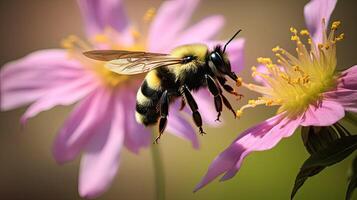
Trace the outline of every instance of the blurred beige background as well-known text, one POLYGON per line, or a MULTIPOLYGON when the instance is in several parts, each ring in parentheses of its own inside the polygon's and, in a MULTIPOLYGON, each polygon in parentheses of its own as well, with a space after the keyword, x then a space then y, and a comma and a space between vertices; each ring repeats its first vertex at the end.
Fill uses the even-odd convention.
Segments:
MULTIPOLYGON (((273 150, 255 153, 247 158, 240 172, 236 177, 229 181, 221 183, 215 182, 197 193, 193 194, 192 190, 206 171, 209 164, 240 132, 274 114, 274 109, 259 108, 247 112, 240 120, 231 119, 230 113, 225 113, 226 123, 220 128, 207 128, 208 135, 200 137, 201 147, 199 151, 193 150, 189 143, 167 134, 162 139, 160 144, 165 164, 167 199, 288 199, 297 172, 307 155, 298 134, 284 140, 273 150)), ((34 118, 22 129, 17 121, 26 108, 0 113, 0 199, 79 199, 77 190, 78 160, 63 166, 57 165, 51 155, 51 147, 54 136, 72 107, 57 107, 34 118)), ((260 56, 272 56, 271 48, 278 44, 288 49, 295 48, 290 41, 289 26, 304 28, 303 7, 308 1, 304 0, 274 0, 224 1, 204 0, 194 15, 192 23, 210 14, 221 14, 226 16, 226 25, 219 39, 227 39, 239 28, 244 29, 240 36, 246 38, 246 68, 241 75, 246 79, 250 79, 249 70, 252 65, 256 64, 255 59, 260 56)), ((81 19, 75 0, 13 0, 11 1, 0 1, 0 27, 1 31, 0 64, 19 58, 35 50, 59 47, 60 40, 70 34, 83 36, 81 19)), ((153 199, 154 193, 152 164, 149 148, 134 156, 125 149, 119 172, 111 188, 99 199, 153 199)), ((310 179, 297 195, 295 199, 343 199, 346 187, 346 172, 351 160, 351 157, 338 165, 328 168, 319 175, 310 179)), ((357 2, 353 0, 341 0, 338 4, 332 18, 341 20, 346 39, 338 45, 338 64, 341 69, 357 64, 357 11, 357 2)), ((156 0, 134 1, 125 0, 129 15, 135 21, 139 21, 146 10, 152 6, 158 7, 161 2, 156 0)), ((243 90, 247 97, 243 102, 236 103, 236 108, 252 95, 243 90)))

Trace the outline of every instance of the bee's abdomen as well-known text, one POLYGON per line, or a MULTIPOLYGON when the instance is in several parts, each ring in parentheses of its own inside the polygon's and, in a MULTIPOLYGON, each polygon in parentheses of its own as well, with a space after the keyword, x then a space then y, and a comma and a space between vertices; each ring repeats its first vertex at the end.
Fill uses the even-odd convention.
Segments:
POLYGON ((154 70, 150 72, 149 72, 146 77, 142 84, 137 93, 136 100, 136 114, 135 114, 137 122, 145 125, 146 126, 156 124, 158 120, 159 116, 159 112, 157 108, 158 103, 160 98, 162 94, 161 85, 161 81, 157 74, 158 73, 154 70))

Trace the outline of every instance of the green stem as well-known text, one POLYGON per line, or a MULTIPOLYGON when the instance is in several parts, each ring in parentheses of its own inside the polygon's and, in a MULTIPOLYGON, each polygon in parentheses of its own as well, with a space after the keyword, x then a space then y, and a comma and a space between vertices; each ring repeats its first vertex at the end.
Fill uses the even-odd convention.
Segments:
MULTIPOLYGON (((155 185, 156 189, 155 187, 156 192, 155 195, 157 200, 164 200, 165 198, 165 186, 164 169, 161 154, 160 150, 160 146, 157 144, 152 144, 151 147, 152 156, 154 173, 155 185)), ((153 135, 153 142, 155 139, 155 134, 151 134, 153 135)), ((154 130, 153 133, 155 133, 154 130)))

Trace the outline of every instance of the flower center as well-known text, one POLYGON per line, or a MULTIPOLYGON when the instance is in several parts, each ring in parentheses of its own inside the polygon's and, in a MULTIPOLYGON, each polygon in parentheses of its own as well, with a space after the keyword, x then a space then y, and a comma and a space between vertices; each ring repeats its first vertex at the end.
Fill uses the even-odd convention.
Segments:
MULTIPOLYGON (((62 40, 62 45, 68 52, 68 54, 71 59, 75 59, 79 61, 87 68, 96 75, 102 81, 104 85, 109 87, 114 88, 126 83, 132 80, 132 76, 121 75, 113 72, 107 69, 104 62, 92 60, 85 57, 82 53, 85 51, 92 50, 93 48, 108 49, 113 49, 135 51, 144 51, 145 49, 143 38, 139 31, 133 27, 130 30, 130 34, 133 39, 133 43, 129 45, 124 45, 120 43, 117 39, 121 37, 120 33, 110 27, 106 27, 103 32, 94 36, 87 41, 85 41, 74 35, 71 35, 66 38, 62 40)), ((145 14, 143 18, 143 23, 147 24, 152 20, 155 14, 155 8, 150 8, 145 14)))
POLYGON ((260 78, 264 82, 264 86, 252 84, 242 83, 242 85, 251 90, 264 95, 255 100, 249 100, 247 104, 237 111, 237 116, 242 115, 244 109, 258 105, 264 105, 271 106, 276 105, 280 106, 278 112, 286 112, 290 115, 297 115, 305 111, 310 104, 317 103, 322 96, 322 93, 336 86, 336 77, 335 73, 336 63, 336 42, 342 40, 344 36, 343 32, 340 36, 335 36, 335 32, 341 22, 335 22, 332 24, 330 34, 327 36, 325 28, 325 23, 323 19, 322 25, 324 29, 322 43, 316 44, 311 37, 307 30, 301 30, 299 34, 295 28, 290 28, 292 35, 290 39, 296 43, 296 50, 297 56, 294 56, 278 46, 272 49, 277 59, 277 64, 274 64, 270 58, 258 58, 257 60, 261 65, 258 70, 254 65, 252 68, 252 76, 260 78), (310 46, 308 50, 299 35, 307 37, 307 41, 310 46))

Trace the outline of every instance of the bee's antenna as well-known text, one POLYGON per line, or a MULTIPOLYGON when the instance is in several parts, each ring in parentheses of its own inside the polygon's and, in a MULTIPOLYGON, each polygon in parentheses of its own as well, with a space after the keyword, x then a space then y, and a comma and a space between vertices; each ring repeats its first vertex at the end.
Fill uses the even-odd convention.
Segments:
POLYGON ((228 39, 228 42, 224 45, 223 52, 224 53, 228 44, 243 30, 239 29, 233 36, 229 41, 228 39))

